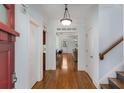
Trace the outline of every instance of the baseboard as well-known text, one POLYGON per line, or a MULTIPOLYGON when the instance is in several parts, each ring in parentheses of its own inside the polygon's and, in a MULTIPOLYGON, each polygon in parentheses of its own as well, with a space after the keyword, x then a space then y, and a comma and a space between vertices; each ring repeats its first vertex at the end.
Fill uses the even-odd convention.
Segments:
POLYGON ((99 88, 99 83, 94 80, 92 80, 94 84, 97 89, 99 88))
POLYGON ((39 82, 37 81, 32 87, 31 89, 34 89, 35 85, 39 82))
POLYGON ((89 74, 86 70, 85 72, 89 75, 88 76, 93 84, 94 84, 97 89, 99 84, 91 77, 90 72, 89 74))

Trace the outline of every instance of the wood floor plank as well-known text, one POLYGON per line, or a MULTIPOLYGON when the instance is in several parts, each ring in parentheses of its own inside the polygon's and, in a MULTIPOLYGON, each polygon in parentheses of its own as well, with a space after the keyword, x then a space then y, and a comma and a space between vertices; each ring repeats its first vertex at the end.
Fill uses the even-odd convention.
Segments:
POLYGON ((66 53, 67 54, 62 54, 60 58, 61 58, 63 59, 59 59, 57 60, 61 60, 57 68, 57 70, 48 70, 45 72, 45 76, 44 80, 41 81, 36 83, 33 88, 34 89, 94 89, 96 88, 91 79, 85 71, 77 71, 77 63, 75 62, 73 57, 72 54, 66 53))

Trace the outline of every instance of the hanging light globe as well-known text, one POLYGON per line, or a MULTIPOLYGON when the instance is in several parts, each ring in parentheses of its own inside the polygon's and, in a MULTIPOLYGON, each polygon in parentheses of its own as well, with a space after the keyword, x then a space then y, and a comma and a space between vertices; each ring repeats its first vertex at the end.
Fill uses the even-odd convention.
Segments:
POLYGON ((61 19, 61 21, 62 25, 67 26, 71 25, 72 20, 70 19, 61 19))
POLYGON ((72 21, 70 17, 69 10, 68 12, 67 4, 65 4, 65 10, 64 15, 62 19, 60 21, 63 26, 67 26, 71 25, 72 21))

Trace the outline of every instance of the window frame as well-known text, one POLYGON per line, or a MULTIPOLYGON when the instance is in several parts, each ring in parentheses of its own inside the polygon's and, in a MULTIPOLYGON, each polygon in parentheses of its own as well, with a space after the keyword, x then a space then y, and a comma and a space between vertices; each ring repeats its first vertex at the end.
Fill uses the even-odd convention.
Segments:
POLYGON ((7 17, 8 21, 7 20, 7 24, 5 24, 0 21, 0 31, 6 32, 15 36, 19 36, 19 32, 18 34, 14 29, 15 29, 14 26, 15 26, 14 21, 15 21, 14 18, 15 18, 14 13, 15 8, 14 4, 3 4, 7 10, 7 15, 8 13, 7 17))

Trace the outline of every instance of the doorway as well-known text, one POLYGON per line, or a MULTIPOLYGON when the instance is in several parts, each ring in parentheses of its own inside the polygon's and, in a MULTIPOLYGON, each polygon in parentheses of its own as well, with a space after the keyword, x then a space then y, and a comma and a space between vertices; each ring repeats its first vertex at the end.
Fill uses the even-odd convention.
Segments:
POLYGON ((41 46, 41 39, 42 35, 41 31, 42 33, 40 26, 37 22, 37 21, 32 18, 30 20, 30 28, 29 43, 29 52, 30 50, 29 55, 29 62, 30 60, 29 69, 29 77, 30 77, 29 81, 29 85, 32 89, 32 87, 36 82, 41 80, 42 75, 41 68, 42 68, 41 65, 41 58, 42 60, 41 56, 42 58, 41 51, 42 53, 41 49, 42 51, 41 46))
POLYGON ((46 31, 44 27, 43 34, 43 80, 45 76, 46 66, 46 31))
POLYGON ((56 35, 56 69, 62 70, 65 69, 63 70, 67 69, 65 70, 70 70, 74 69, 72 70, 77 71, 78 65, 78 33, 74 32, 57 32, 56 35))

